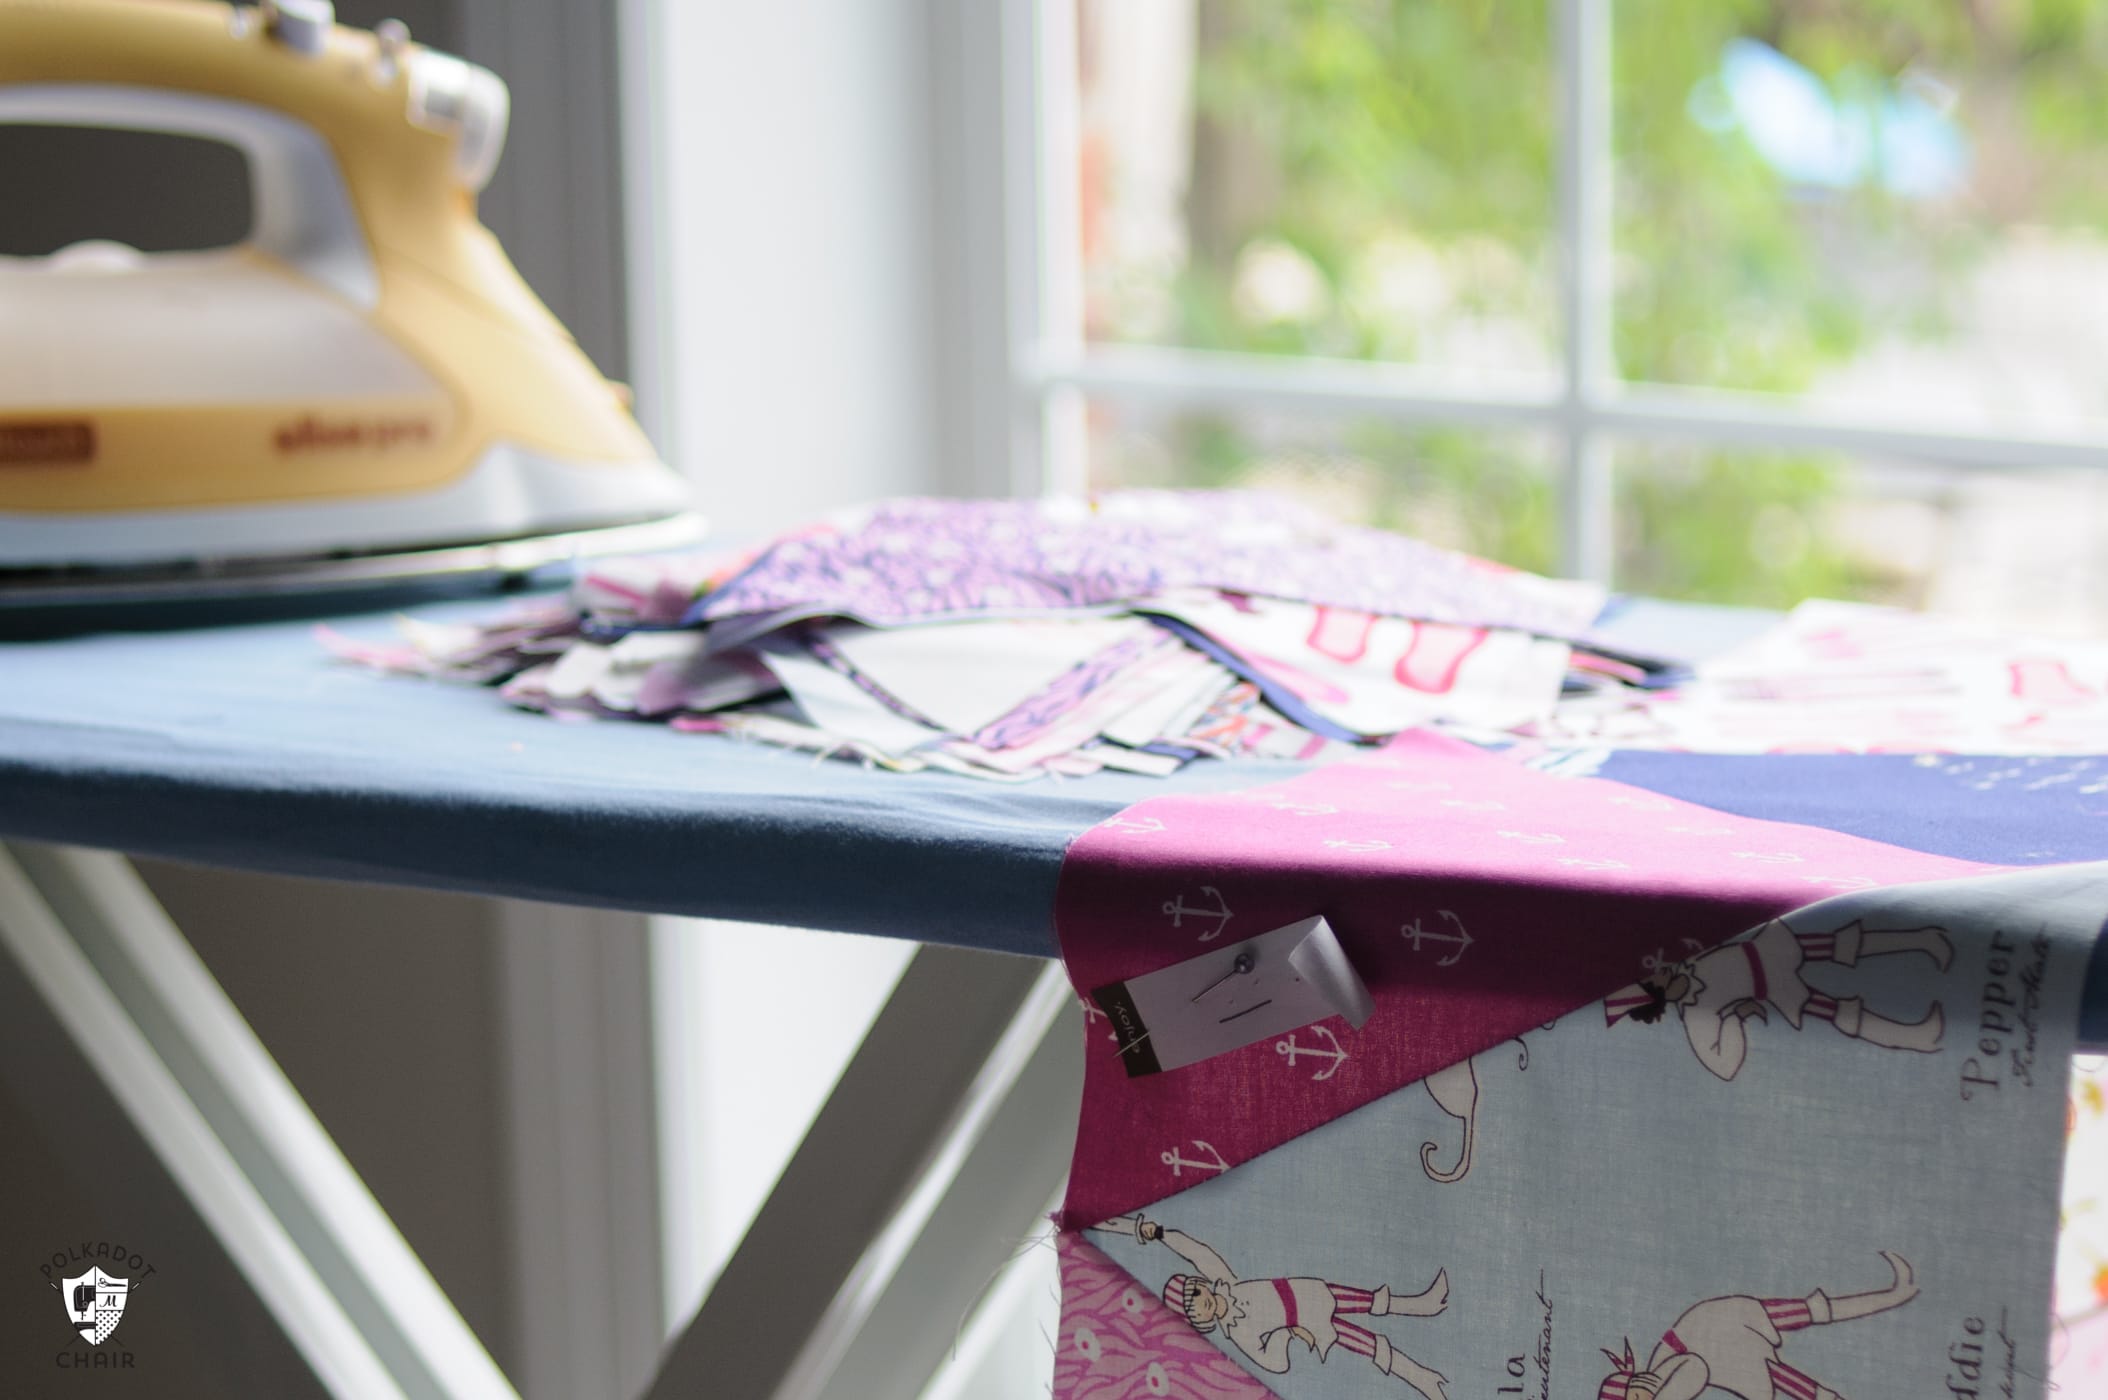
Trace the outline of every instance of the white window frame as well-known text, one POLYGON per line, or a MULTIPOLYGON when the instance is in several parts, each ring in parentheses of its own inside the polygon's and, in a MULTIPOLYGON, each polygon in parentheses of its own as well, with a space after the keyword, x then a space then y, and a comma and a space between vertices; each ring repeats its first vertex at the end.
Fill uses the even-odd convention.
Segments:
POLYGON ((1021 491, 1082 491, 1089 483, 1083 404, 1089 399, 1160 410, 1241 409, 1519 430, 1547 435, 1557 444, 1563 493, 1561 567, 1572 576, 1613 583, 1614 535, 1613 444, 1620 439, 1670 440, 1730 447, 1832 451, 1980 469, 2108 468, 2108 441, 1929 428, 1894 416, 1822 409, 1786 396, 1625 382, 1618 378, 1611 350, 1612 0, 1552 0, 1560 123, 1556 153, 1560 380, 1550 389, 1455 375, 1434 367, 1303 357, 1269 357, 1177 348, 1085 344, 1082 332, 1081 258, 1077 242, 1077 0, 1011 0, 1006 74, 1013 101, 1005 123, 1009 182, 1010 370, 1022 452, 1012 462, 1012 486, 1021 491))

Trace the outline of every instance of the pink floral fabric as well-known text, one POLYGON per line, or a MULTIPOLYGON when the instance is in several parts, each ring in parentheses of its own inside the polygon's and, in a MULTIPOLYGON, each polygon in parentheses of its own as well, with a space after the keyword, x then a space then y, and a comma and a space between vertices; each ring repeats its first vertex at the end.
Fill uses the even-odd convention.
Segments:
POLYGON ((2064 1397, 2097 1397, 2108 1393, 2108 1311, 2095 1311, 2076 1321, 2060 1322, 2052 1341, 2052 1390, 2064 1397))
POLYGON ((2053 1383, 2063 1396, 2108 1395, 2108 1057, 2086 1056, 2073 1063, 2056 1290, 2058 1333, 2052 1345, 2053 1383))
POLYGON ((1055 1360, 1053 1400, 1274 1400, 1272 1394, 1099 1250, 1071 1232, 1057 1234, 1062 1292, 1062 1313, 1055 1360))

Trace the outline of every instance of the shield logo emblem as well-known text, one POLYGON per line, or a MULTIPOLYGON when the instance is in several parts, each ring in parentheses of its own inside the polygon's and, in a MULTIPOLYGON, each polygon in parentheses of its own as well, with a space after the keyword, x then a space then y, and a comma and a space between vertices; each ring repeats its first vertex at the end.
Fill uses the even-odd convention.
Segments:
POLYGON ((63 1279, 59 1287, 71 1323, 89 1344, 96 1345, 105 1340, 116 1327, 124 1311, 128 1296, 128 1280, 111 1276, 98 1266, 80 1275, 63 1279))

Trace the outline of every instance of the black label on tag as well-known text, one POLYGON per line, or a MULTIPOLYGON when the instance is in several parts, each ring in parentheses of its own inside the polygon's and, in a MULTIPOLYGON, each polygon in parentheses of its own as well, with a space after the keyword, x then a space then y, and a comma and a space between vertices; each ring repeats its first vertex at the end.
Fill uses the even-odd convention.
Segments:
POLYGON ((1148 1029, 1137 1010, 1125 982, 1117 982, 1095 990, 1091 995, 1109 1019, 1113 1033, 1117 1037, 1124 1067, 1131 1077, 1158 1073, 1161 1067, 1155 1050, 1150 1042, 1148 1029))

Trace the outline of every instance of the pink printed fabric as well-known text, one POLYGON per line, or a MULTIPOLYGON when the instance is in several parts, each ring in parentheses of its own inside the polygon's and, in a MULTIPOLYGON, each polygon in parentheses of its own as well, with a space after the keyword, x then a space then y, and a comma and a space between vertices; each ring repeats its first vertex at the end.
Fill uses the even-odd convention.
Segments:
POLYGON ((2102 1309, 2073 1322, 2060 1324, 2052 1340, 2051 1392, 2070 1397, 2108 1395, 2108 1309, 2102 1309))
POLYGON ((1052 1400, 1272 1400, 1274 1395, 1099 1250, 1070 1232, 1057 1233, 1062 1301, 1052 1400))
POLYGON ((1130 1079, 1102 1014, 1089 1016, 1084 1103, 1064 1223, 1076 1229, 1159 1201, 1393 1091, 1631 983, 1656 962, 1674 962, 1835 892, 1980 874, 2002 868, 1915 852, 1830 831, 1732 816, 1606 780, 1554 778, 1461 742, 1415 730, 1372 754, 1239 794, 1167 796, 1143 802, 1083 834, 1068 851, 1056 896, 1056 927, 1070 977, 1080 993, 1123 981, 1319 913, 1328 919, 1372 994, 1376 1013, 1359 1032, 1337 1017, 1184 1068, 1130 1079))

